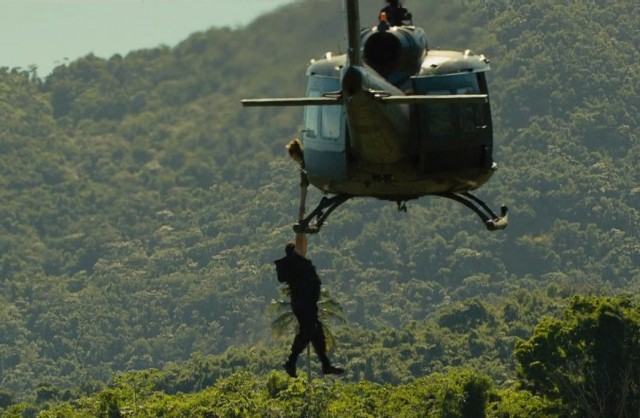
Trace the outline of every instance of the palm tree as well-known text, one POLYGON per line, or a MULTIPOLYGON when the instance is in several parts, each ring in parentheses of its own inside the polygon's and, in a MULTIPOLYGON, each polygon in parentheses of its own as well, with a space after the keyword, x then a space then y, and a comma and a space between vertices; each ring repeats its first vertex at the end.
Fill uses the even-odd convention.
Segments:
MULTIPOLYGON (((274 336, 281 337, 284 335, 291 335, 291 331, 295 329, 297 334, 298 323, 291 309, 290 301, 287 299, 289 295, 289 291, 287 287, 283 287, 279 290, 283 297, 272 301, 268 310, 277 317, 272 322, 271 326, 274 336)), ((340 304, 332 298, 326 290, 322 288, 320 293, 320 297, 318 303, 318 319, 321 321, 326 341, 326 348, 328 352, 335 344, 335 338, 331 328, 327 325, 332 321, 336 321, 342 323, 346 323, 342 308, 340 304)), ((308 382, 311 383, 311 354, 310 343, 307 347, 307 368, 308 382)))

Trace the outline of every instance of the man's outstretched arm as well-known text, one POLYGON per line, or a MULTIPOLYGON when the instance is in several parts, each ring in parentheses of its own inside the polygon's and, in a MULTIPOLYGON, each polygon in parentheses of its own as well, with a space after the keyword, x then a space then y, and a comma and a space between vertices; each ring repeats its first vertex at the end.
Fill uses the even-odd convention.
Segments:
POLYGON ((297 253, 303 257, 306 257, 306 254, 308 243, 307 239, 306 234, 302 233, 298 233, 296 234, 295 245, 295 249, 296 253, 297 253))
MULTIPOLYGON (((295 246, 295 251, 303 257, 306 257, 306 253, 308 244, 307 237, 305 233, 296 233, 295 246)), ((301 223, 304 218, 305 212, 305 206, 307 190, 307 183, 302 182, 300 186, 301 190, 300 203, 298 217, 298 222, 301 223)))

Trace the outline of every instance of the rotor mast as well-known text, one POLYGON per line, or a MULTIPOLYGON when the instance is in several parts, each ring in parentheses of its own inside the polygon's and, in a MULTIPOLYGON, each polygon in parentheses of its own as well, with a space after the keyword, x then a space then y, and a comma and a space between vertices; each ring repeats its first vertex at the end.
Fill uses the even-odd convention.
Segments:
POLYGON ((360 28, 359 7, 358 0, 344 0, 345 19, 348 47, 348 64, 354 66, 362 66, 361 48, 360 41, 360 28))

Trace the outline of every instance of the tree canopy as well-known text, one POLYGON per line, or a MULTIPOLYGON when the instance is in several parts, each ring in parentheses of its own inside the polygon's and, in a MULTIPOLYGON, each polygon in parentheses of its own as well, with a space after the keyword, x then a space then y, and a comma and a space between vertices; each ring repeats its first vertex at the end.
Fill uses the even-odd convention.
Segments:
MULTIPOLYGON (((341 8, 329 1, 306 0, 293 3, 242 28, 215 28, 191 35, 177 46, 141 50, 105 59, 90 55, 59 67, 43 80, 27 70, 0 68, 0 395, 0 408, 97 394, 106 410, 121 398, 109 380, 136 370, 168 370, 167 393, 203 390, 227 378, 254 385, 281 361, 285 348, 270 339, 268 304, 279 295, 271 261, 280 256, 297 209, 297 173, 282 147, 301 130, 301 109, 242 110, 241 97, 303 95, 305 64, 329 50, 344 50, 341 8), (241 368, 253 374, 237 376, 241 368)), ((571 297, 637 295, 640 288, 640 176, 636 163, 640 159, 639 116, 640 60, 637 1, 564 1, 437 2, 431 0, 409 4, 416 24, 426 28, 430 47, 480 51, 491 59, 490 89, 499 171, 478 194, 511 207, 509 229, 491 235, 463 208, 436 198, 410 202, 408 214, 397 213, 393 205, 364 199, 345 204, 311 242, 309 253, 332 296, 343 306, 348 327, 336 330, 337 356, 349 369, 345 391, 384 392, 387 385, 418 385, 451 367, 467 367, 497 388, 480 391, 509 399, 515 404, 558 402, 578 414, 581 406, 566 395, 549 396, 563 378, 595 377, 557 367, 558 375, 536 375, 526 364, 516 371, 513 355, 516 340, 533 338, 543 344, 543 335, 570 332, 573 322, 611 320, 622 332, 634 323, 635 302, 579 299, 597 311, 609 307, 602 319, 571 304, 572 320, 541 320, 545 315, 556 318, 571 297), (508 385, 520 376, 532 392, 510 392, 508 385)), ((374 23, 379 5, 362 4, 362 24, 374 23)), ((519 359, 530 351, 529 366, 545 353, 526 348, 533 342, 519 344, 519 359)), ((580 362, 589 362, 597 353, 580 348, 580 362)), ((509 406, 501 403, 493 409, 506 415, 509 406)), ((319 200, 319 191, 310 192, 309 203, 319 200)))

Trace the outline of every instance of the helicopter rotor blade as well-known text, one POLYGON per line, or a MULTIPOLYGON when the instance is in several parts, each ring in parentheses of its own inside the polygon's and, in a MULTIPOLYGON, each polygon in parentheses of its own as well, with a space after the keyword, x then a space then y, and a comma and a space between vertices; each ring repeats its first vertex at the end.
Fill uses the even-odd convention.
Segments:
POLYGON ((296 98, 273 98, 251 99, 246 99, 240 101, 244 107, 271 107, 294 106, 305 106, 328 105, 342 105, 343 103, 340 97, 300 97, 296 98))
POLYGON ((468 103, 474 103, 483 104, 489 101, 488 95, 484 94, 447 95, 408 95, 404 96, 400 95, 395 96, 391 95, 386 95, 383 93, 375 92, 374 97, 384 103, 393 104, 420 104, 433 103, 431 104, 442 103, 444 104, 449 103, 453 104, 468 103))

